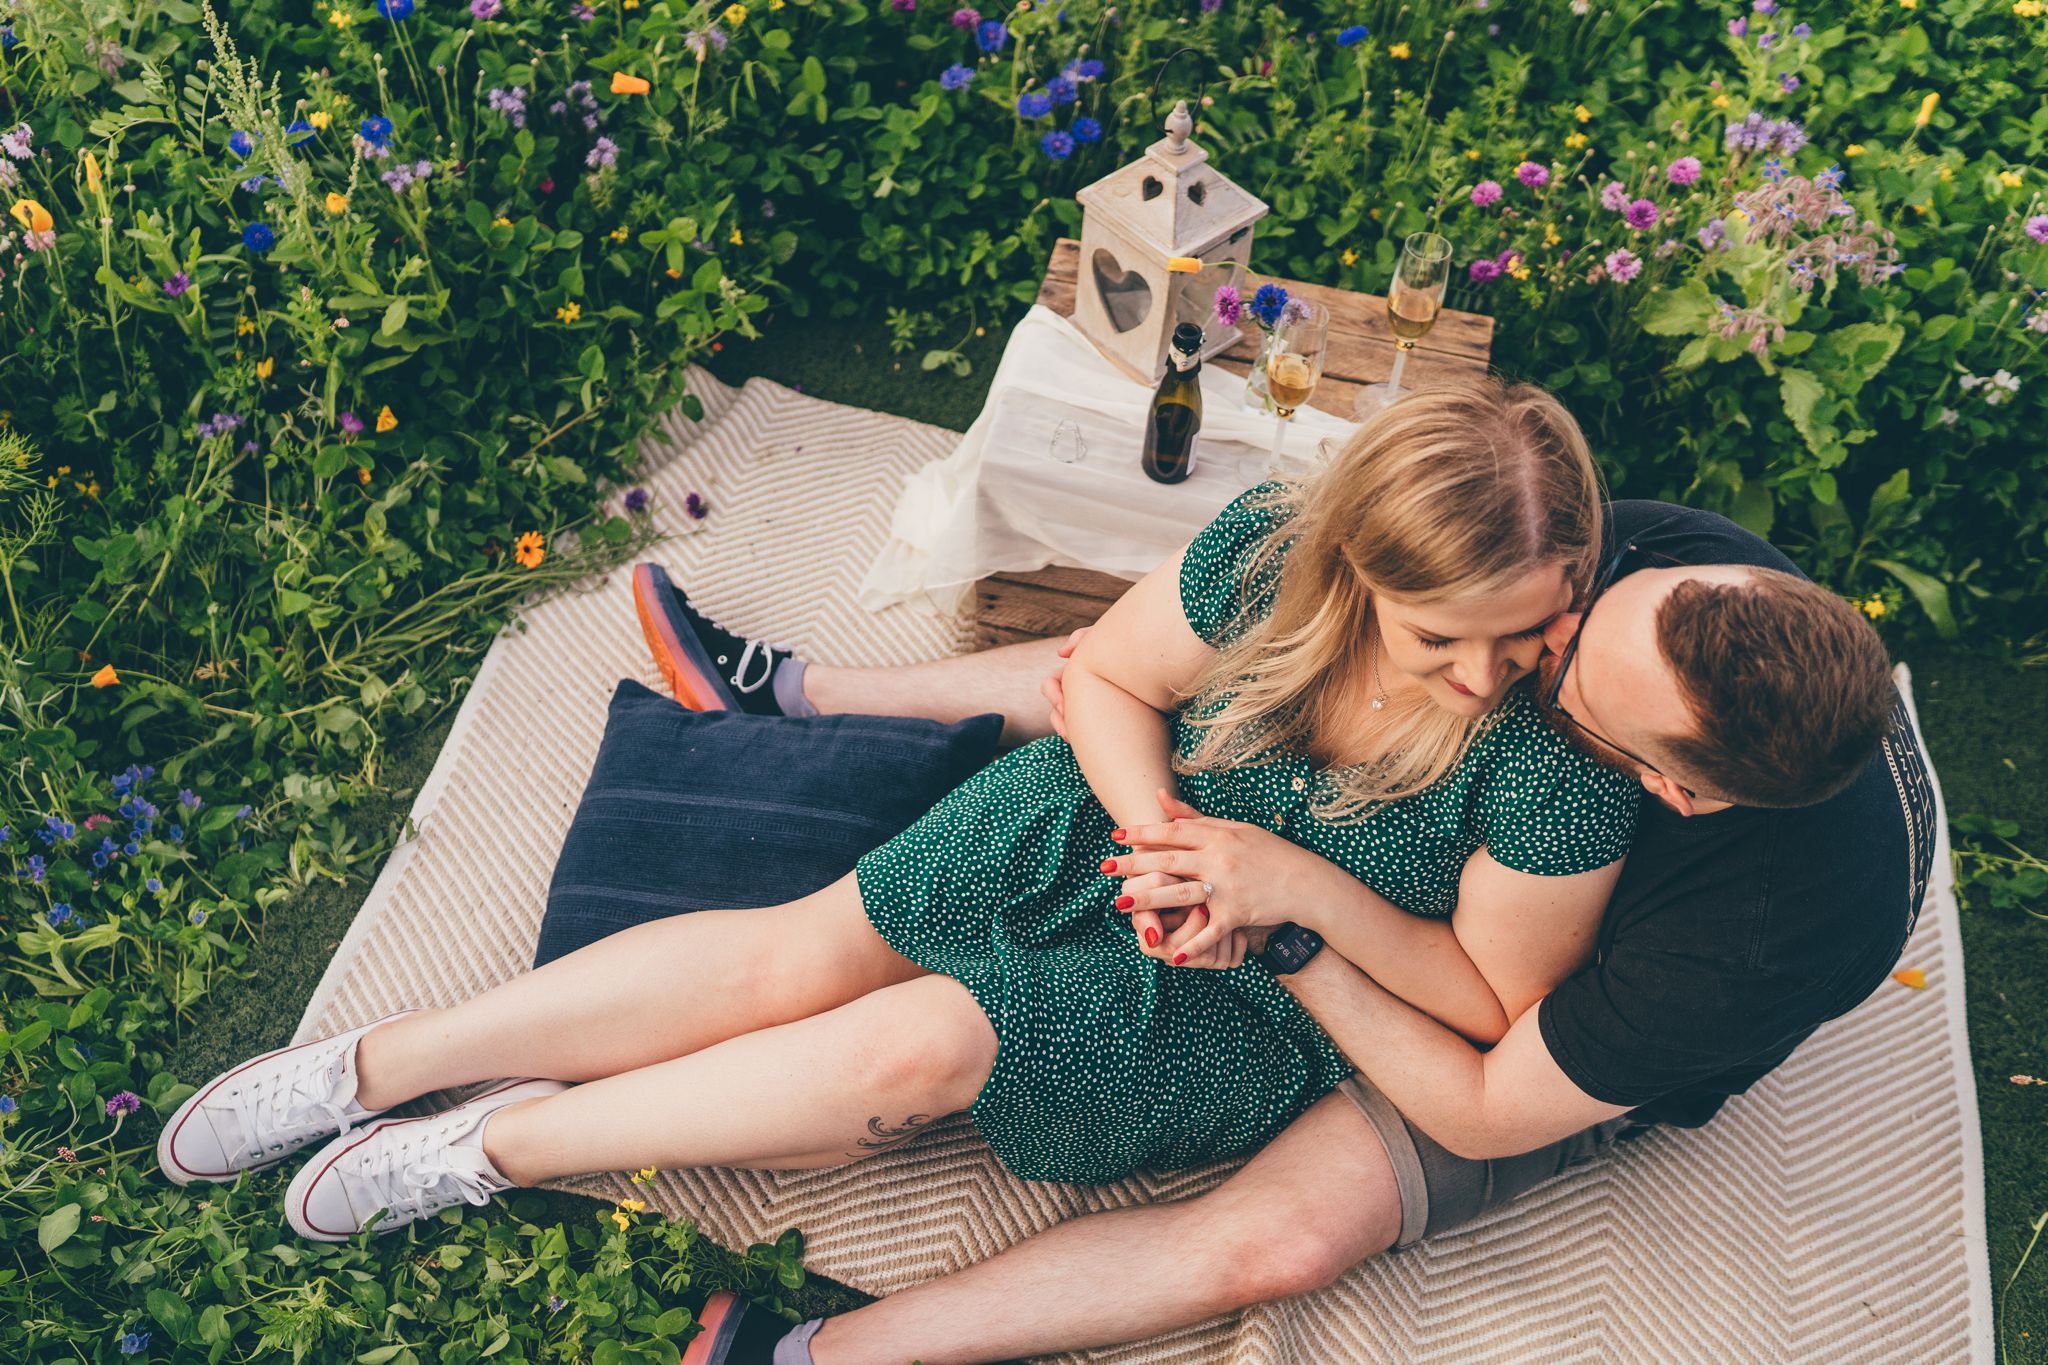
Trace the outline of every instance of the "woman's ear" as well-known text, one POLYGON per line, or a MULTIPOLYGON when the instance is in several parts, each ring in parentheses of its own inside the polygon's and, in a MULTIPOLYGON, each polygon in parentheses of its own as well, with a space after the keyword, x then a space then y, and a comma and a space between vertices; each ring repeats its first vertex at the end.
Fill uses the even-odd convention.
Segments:
POLYGON ((1561 657, 1583 618, 1583 613, 1567 611, 1559 614, 1543 631, 1542 640, 1544 647, 1551 653, 1561 657))

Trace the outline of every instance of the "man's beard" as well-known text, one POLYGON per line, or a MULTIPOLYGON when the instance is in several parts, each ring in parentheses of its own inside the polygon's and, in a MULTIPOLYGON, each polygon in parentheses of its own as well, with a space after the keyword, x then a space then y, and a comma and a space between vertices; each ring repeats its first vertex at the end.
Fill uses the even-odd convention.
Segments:
POLYGON ((1580 726, 1564 718, 1548 702, 1561 662, 1560 656, 1546 650, 1537 662, 1536 685, 1533 692, 1539 712, 1550 727, 1581 752, 1596 762, 1640 780, 1647 770, 1642 764, 1590 735, 1580 726))

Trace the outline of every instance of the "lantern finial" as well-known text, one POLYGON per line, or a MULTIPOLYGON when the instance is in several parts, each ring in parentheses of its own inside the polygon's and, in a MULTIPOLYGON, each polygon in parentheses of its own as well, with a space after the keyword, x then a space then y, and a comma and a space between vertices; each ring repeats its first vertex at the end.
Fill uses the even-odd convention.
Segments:
POLYGON ((1179 100, 1164 123, 1168 155, 1177 155, 1185 153, 1190 133, 1194 125, 1185 100, 1179 100))

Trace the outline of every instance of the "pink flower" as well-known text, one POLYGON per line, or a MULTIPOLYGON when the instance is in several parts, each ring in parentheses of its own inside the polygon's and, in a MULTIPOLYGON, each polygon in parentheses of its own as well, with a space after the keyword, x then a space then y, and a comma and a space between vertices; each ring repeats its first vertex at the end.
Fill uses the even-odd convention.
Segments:
POLYGON ((978 10, 970 7, 964 7, 955 11, 951 19, 952 26, 958 29, 973 31, 979 27, 982 17, 978 10))
POLYGON ((1631 228, 1637 231, 1643 231, 1655 226, 1659 219, 1659 211, 1654 203, 1646 199, 1636 199, 1628 205, 1624 213, 1625 220, 1631 228))
POLYGON ((1242 319, 1243 307, 1242 297, 1235 287, 1225 284, 1217 289, 1214 298, 1214 312, 1220 324, 1226 327, 1237 327, 1242 319))
POLYGON ((1492 180, 1484 180, 1475 185, 1470 194, 1471 202, 1478 207, 1487 207, 1499 201, 1503 194, 1502 185, 1492 180))
POLYGON ((1639 258, 1632 252, 1626 249, 1619 249, 1609 254, 1603 259, 1607 275, 1618 283, 1627 283, 1633 280, 1640 272, 1642 264, 1639 258))
POLYGON ((138 1111, 142 1104, 140 1097, 129 1091, 120 1091, 105 1102, 106 1113, 111 1117, 121 1117, 138 1111))
POLYGON ((2024 224, 2024 229, 2028 237, 2038 243, 2048 243, 2048 214, 2040 214, 2028 218, 2024 224))
POLYGON ((1667 179, 1673 185, 1683 187, 1692 185, 1698 181, 1702 173, 1702 165, 1697 158, 1690 156, 1683 156, 1674 161, 1667 170, 1667 179))
POLYGON ((1517 166, 1516 177, 1521 184, 1532 189, 1540 189, 1550 181, 1550 172, 1544 165, 1530 161, 1526 161, 1517 166))
POLYGON ((1503 270, 1498 262, 1489 258, 1482 258, 1472 262, 1469 267, 1469 278, 1476 283, 1490 282, 1499 278, 1503 270))
POLYGON ((1600 201, 1604 209, 1615 212, 1622 212, 1627 208, 1630 201, 1626 187, 1620 181, 1610 181, 1601 190, 1600 201))

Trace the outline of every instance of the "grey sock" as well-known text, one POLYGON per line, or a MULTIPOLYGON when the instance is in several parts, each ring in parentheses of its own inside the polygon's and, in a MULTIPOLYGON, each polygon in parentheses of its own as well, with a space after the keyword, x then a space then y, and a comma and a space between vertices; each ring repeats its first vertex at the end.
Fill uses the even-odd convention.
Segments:
POLYGON ((773 1365, 815 1365, 808 1343, 824 1325, 824 1319, 815 1319, 804 1323, 793 1329, 776 1344, 773 1355, 773 1365))
MULTIPOLYGON (((795 717, 815 716, 819 713, 804 694, 803 683, 808 661, 798 657, 786 657, 777 667, 770 684, 776 703, 785 715, 795 717)), ((804 1360, 809 1361, 807 1351, 804 1360)))

